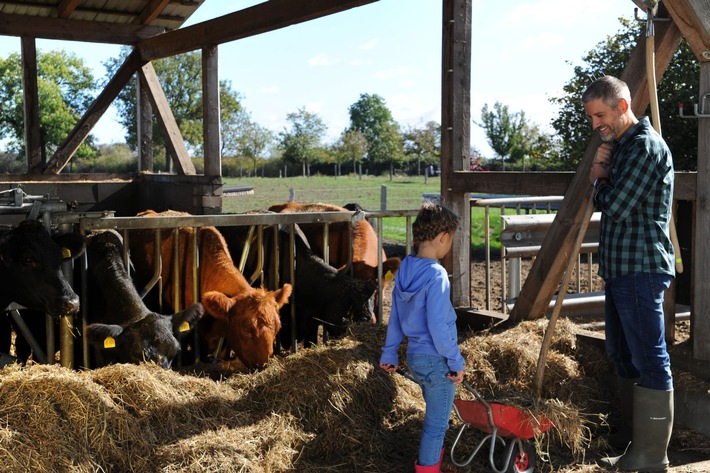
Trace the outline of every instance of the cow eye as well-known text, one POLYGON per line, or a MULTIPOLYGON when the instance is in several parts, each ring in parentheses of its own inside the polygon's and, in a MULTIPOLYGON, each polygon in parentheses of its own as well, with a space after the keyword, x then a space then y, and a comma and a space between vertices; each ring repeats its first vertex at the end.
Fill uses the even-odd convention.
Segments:
POLYGON ((33 266, 34 264, 34 262, 32 258, 28 257, 22 257, 20 261, 22 265, 29 266, 33 266))

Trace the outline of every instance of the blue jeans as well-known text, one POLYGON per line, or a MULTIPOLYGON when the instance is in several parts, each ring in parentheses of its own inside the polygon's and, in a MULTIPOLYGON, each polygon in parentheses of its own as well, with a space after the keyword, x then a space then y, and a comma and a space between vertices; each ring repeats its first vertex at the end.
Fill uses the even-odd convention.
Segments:
POLYGON ((426 405, 426 409, 419 450, 418 463, 421 467, 439 464, 440 453, 443 446, 445 434, 449 427, 449 422, 456 390, 456 385, 447 378, 449 369, 445 358, 437 355, 407 355, 407 365, 412 375, 417 381, 421 388, 426 405))
POLYGON ((606 349, 615 364, 618 375, 625 378, 640 378, 638 384, 646 389, 669 390, 674 389, 670 365, 670 358, 667 352, 665 340, 665 328, 663 308, 664 292, 670 285, 672 277, 666 274, 636 273, 607 280, 605 286, 605 315, 606 349))

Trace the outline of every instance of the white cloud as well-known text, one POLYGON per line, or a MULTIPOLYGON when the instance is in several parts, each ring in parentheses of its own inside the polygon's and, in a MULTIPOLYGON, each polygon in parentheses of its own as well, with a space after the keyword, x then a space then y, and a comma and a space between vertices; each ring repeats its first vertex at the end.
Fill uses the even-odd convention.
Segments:
POLYGON ((332 65, 338 63, 337 59, 330 58, 326 53, 321 53, 309 59, 307 62, 310 66, 318 67, 322 67, 332 65))
POLYGON ((378 39, 373 39, 361 44, 358 49, 365 50, 370 50, 375 48, 379 41, 378 39))

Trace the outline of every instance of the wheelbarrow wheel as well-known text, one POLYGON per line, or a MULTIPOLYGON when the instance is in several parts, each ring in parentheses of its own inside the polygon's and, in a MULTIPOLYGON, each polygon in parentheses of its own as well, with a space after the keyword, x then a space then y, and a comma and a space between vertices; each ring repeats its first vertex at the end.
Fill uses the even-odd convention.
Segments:
POLYGON ((519 443, 522 447, 522 453, 519 448, 514 448, 514 454, 510 460, 506 473, 533 473, 537 457, 535 446, 526 441, 521 441, 519 443))

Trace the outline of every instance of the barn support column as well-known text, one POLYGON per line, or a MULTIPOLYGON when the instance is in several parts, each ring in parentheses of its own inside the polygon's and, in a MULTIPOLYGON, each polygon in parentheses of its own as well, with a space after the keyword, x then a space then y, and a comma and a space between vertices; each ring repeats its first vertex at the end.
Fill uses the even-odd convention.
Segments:
MULTIPOLYGON (((698 118, 698 148, 696 198, 696 219, 693 254, 693 269, 694 297, 692 303, 692 321, 691 326, 693 341, 693 357, 702 360, 710 360, 710 345, 708 341, 710 337, 710 252, 706 243, 708 231, 710 230, 710 118, 698 118)), ((710 62, 700 62, 699 98, 710 92, 710 62)))
POLYGON ((469 285, 470 259, 470 194, 466 192, 453 192, 453 176, 455 171, 468 170, 470 165, 470 85, 471 63, 471 0, 443 0, 442 73, 441 174, 441 195, 462 219, 455 236, 452 250, 442 262, 452 276, 451 295, 454 307, 466 307, 470 304, 469 285))
POLYGON ((203 133, 204 165, 204 174, 208 176, 221 176, 220 118, 220 108, 218 62, 218 46, 213 45, 202 48, 202 80, 203 102, 203 133))
POLYGON ((21 41, 23 80, 24 113, 25 119, 24 125, 25 137, 25 149, 29 174, 37 174, 41 173, 46 157, 43 157, 40 128, 38 86, 38 78, 36 45, 35 38, 27 37, 22 37, 21 41))
POLYGON ((138 171, 147 171, 152 172, 154 168, 153 147, 152 107, 149 97, 147 84, 141 74, 136 74, 137 78, 136 83, 137 107, 138 111, 137 124, 137 136, 139 144, 139 160, 138 171))

